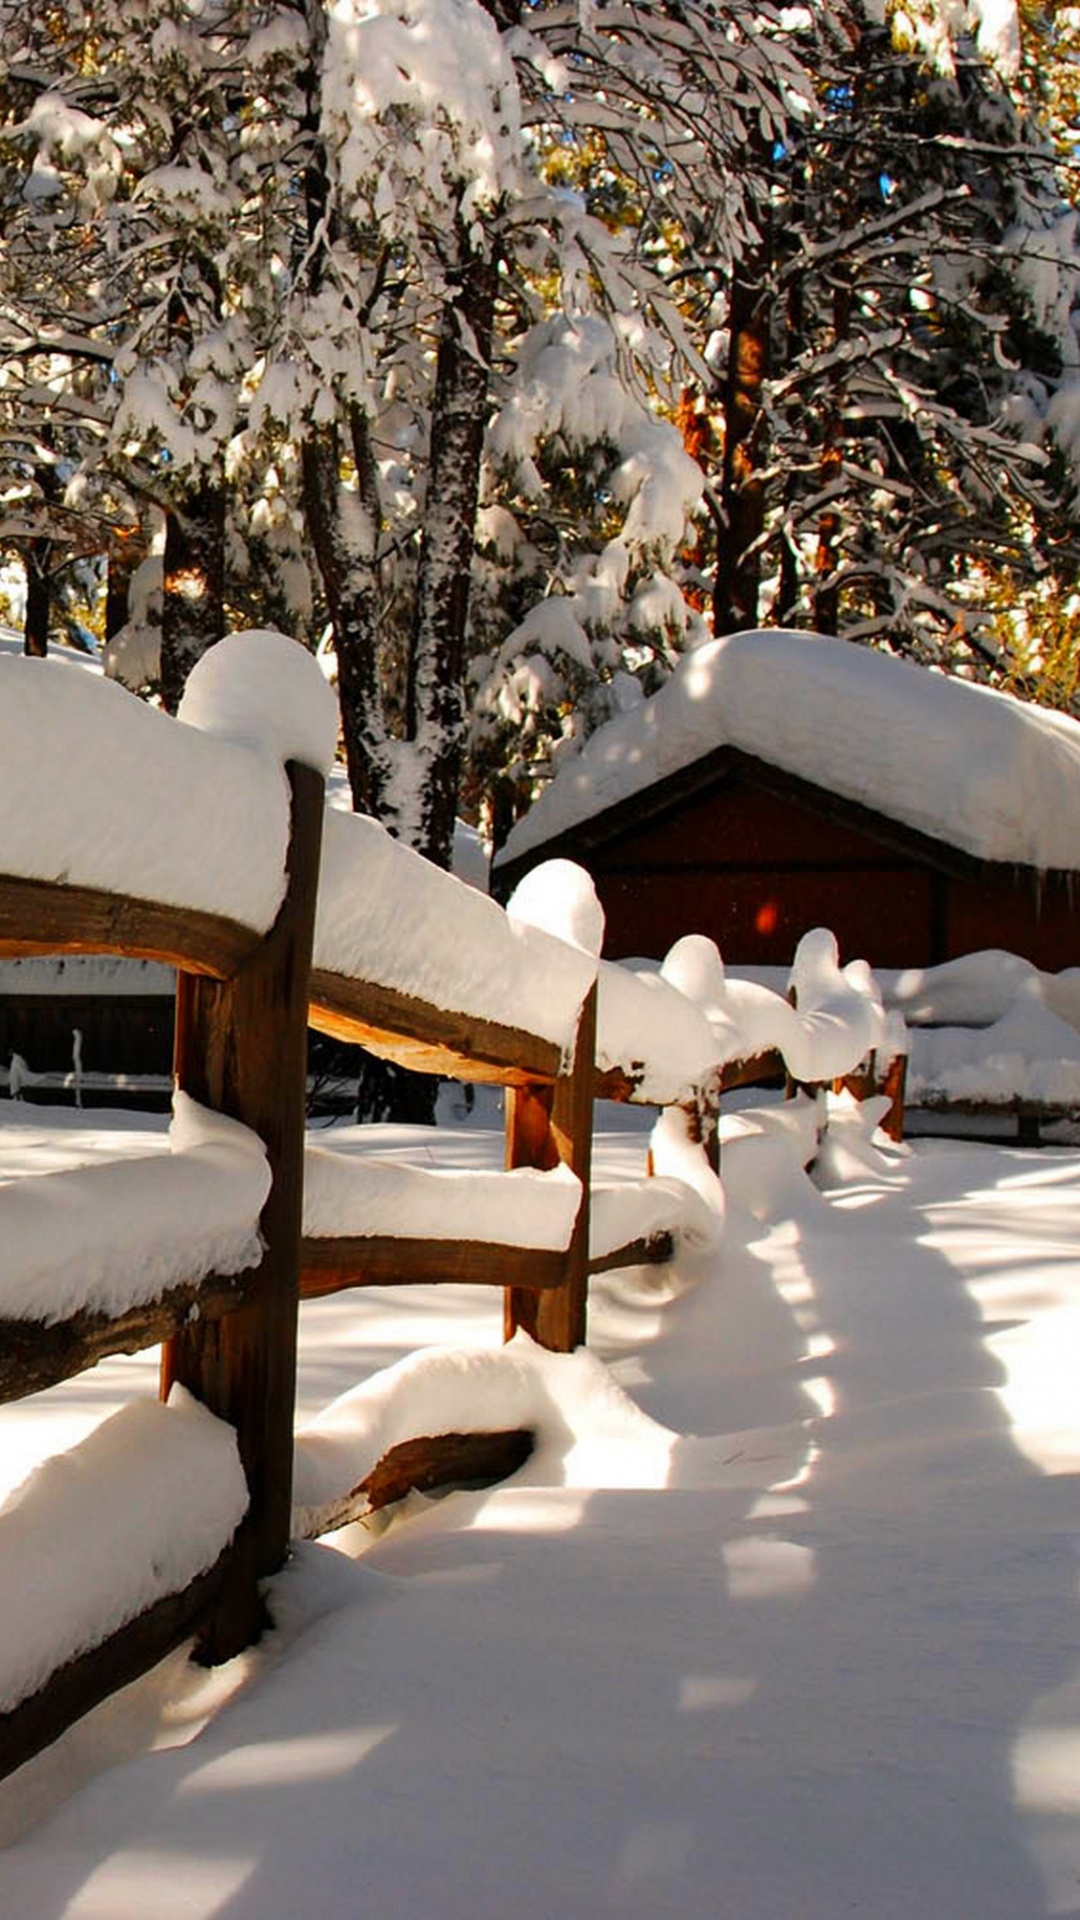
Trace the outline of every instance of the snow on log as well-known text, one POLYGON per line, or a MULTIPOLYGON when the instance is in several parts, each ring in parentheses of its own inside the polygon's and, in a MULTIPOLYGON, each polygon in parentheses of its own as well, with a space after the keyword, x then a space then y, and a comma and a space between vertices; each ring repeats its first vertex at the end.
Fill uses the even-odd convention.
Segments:
POLYGON ((625 1096, 640 1104, 666 1105, 690 1100, 717 1075, 720 1049, 704 1013, 656 972, 636 971, 620 963, 602 962, 599 969, 597 1071, 613 1088, 621 1076, 626 1082, 625 1096))
POLYGON ((791 1077, 805 1083, 824 1083, 848 1074, 886 1038, 886 1021, 880 997, 866 962, 855 961, 840 969, 836 936, 820 927, 802 936, 796 950, 789 979, 797 1016, 791 1035, 781 1046, 791 1077))
POLYGON ((314 658, 279 634, 226 636, 196 668, 179 723, 104 678, 74 673, 53 661, 0 655, 0 790, 20 800, 0 808, 0 874, 76 887, 217 915, 262 932, 272 924, 283 896, 290 807, 284 759, 334 751, 327 725, 327 688, 314 658))
POLYGON ((247 1490, 232 1431, 181 1391, 175 1391, 167 1407, 151 1401, 135 1402, 101 1424, 77 1447, 48 1459, 0 1506, 0 1619, 0 1711, 7 1711, 40 1688, 54 1670, 99 1642, 166 1596, 178 1592, 216 1562, 247 1509, 247 1490))
POLYGON ((558 1450, 562 1483, 574 1485, 575 1455, 583 1462, 592 1441, 600 1444, 606 1484, 611 1484, 612 1440, 617 1440, 619 1485, 665 1485, 675 1436, 645 1415, 618 1386, 603 1365, 583 1347, 569 1355, 549 1353, 521 1332, 505 1347, 488 1350, 423 1350, 384 1370, 331 1404, 297 1438, 294 1483, 294 1534, 309 1538, 354 1516, 368 1504, 361 1486, 382 1459, 417 1435, 531 1432, 541 1447, 548 1441, 558 1450))
POLYGON ((269 1170, 261 1142, 247 1129, 176 1094, 169 1152, 28 1177, 0 1185, 0 1318, 56 1323, 83 1310, 118 1316, 133 1306, 154 1300, 179 1283, 213 1273, 227 1277, 257 1265, 261 1256, 258 1222, 269 1188, 269 1170))
POLYGON ((723 1205, 712 1206, 683 1179, 665 1173, 639 1182, 614 1184, 598 1183, 592 1187, 590 1222, 590 1265, 594 1270, 612 1265, 611 1255, 637 1243, 668 1242, 670 1254, 677 1245, 693 1253, 716 1247, 723 1231, 723 1205))
POLYGON ((363 1129, 356 1128, 327 1144, 306 1145, 304 1188, 304 1233, 307 1238, 392 1235, 404 1227, 412 1238, 482 1242, 564 1251, 569 1245, 581 1198, 581 1184, 569 1168, 561 1165, 547 1172, 521 1168, 511 1172, 407 1166, 364 1153, 363 1129))
POLYGON ((495 903, 392 838, 380 825, 368 817, 327 809, 315 937, 313 999, 321 1002, 336 975, 386 988, 419 1004, 471 1017, 504 1030, 517 1029, 551 1043, 565 1059, 571 1054, 582 1005, 597 970, 594 957, 536 928, 515 922, 495 903))

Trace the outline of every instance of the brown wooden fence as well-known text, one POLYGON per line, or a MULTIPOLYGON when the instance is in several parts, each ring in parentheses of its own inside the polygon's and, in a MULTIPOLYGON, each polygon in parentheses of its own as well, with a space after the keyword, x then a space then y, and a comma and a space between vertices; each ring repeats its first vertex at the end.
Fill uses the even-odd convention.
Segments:
MULTIPOLYGON (((23 1764, 92 1706, 193 1635, 203 1660, 226 1659, 257 1637, 263 1623, 262 1583, 287 1555, 290 1527, 298 1301, 348 1287, 429 1281, 478 1282, 504 1288, 506 1332, 523 1328, 548 1349, 570 1351, 585 1338, 589 1271, 671 1256, 672 1238, 663 1232, 589 1260, 590 1157, 595 1096, 634 1098, 633 1075, 595 1072, 596 985, 583 1004, 572 1060, 533 1033, 449 1012, 387 987, 311 968, 324 798, 320 775, 291 763, 292 820, 284 904, 265 937, 220 916, 15 876, 0 877, 0 956, 101 951, 166 961, 177 968, 175 1081, 193 1099, 248 1126, 265 1143, 272 1182, 260 1223, 264 1252, 257 1267, 236 1276, 192 1273, 154 1302, 114 1316, 83 1309, 54 1324, 0 1318, 0 1400, 18 1399, 72 1376, 106 1356, 163 1343, 162 1392, 178 1381, 235 1430, 250 1493, 247 1515, 219 1560, 182 1592, 168 1596, 97 1646, 56 1670, 40 1690, 0 1716, 0 1776, 23 1764), (306 1032, 312 1026, 416 1068, 507 1088, 506 1165, 546 1170, 565 1164, 580 1181, 581 1198, 569 1245, 561 1250, 386 1236, 302 1237, 306 1032)), ((420 1436, 382 1462, 365 1485, 372 1505, 419 1485, 510 1470, 528 1449, 527 1434, 420 1436)), ((722 1076, 717 1071, 688 1096, 692 1131, 707 1144, 714 1135, 722 1076)))
MULTIPOLYGON (((163 1343, 162 1392, 178 1381, 235 1429, 249 1490, 248 1513, 216 1566, 56 1672, 37 1693, 0 1716, 0 1776, 21 1765, 88 1709, 194 1634, 203 1660, 226 1659, 256 1637, 263 1623, 260 1584, 286 1557, 290 1523, 298 1300, 349 1286, 439 1280, 488 1282, 505 1287, 507 1327, 525 1326, 548 1346, 568 1351, 584 1337, 588 1270, 588 1186, 592 1112, 594 991, 583 1010, 574 1059, 567 1071, 557 1046, 533 1034, 455 1015, 384 987, 310 970, 324 796, 322 777, 295 763, 289 767, 292 819, 285 901, 266 937, 218 916, 13 876, 0 877, 0 955, 102 952, 166 961, 177 968, 176 1084, 200 1103, 249 1126, 265 1144, 273 1181, 259 1225, 265 1252, 257 1268, 239 1275, 192 1274, 152 1303, 113 1316, 84 1308, 55 1323, 0 1317, 0 1399, 10 1401, 52 1386, 107 1357, 163 1343), (366 1045, 409 1066, 508 1087, 508 1166, 571 1166, 583 1185, 570 1246, 563 1251, 384 1237, 302 1241, 305 1058, 308 1021, 317 1028, 366 1045)), ((416 1485, 512 1462, 521 1439, 437 1435, 380 1471, 378 1498, 401 1478, 416 1485)))

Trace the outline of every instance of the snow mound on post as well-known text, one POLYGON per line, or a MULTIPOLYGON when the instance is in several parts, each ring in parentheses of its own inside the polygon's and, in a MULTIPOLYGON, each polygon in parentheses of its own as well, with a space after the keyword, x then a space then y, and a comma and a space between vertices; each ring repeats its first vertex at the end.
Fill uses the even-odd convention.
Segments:
POLYGON ((1073 870, 1080 861, 1080 725, 1065 716, 830 636, 783 630, 760 630, 722 637, 685 654, 671 680, 656 696, 593 734, 580 756, 564 768, 510 835, 496 864, 515 859, 727 744, 985 860, 1073 870))
POLYGON ((246 1511, 249 1496, 232 1429, 211 1415, 180 1388, 174 1387, 167 1408, 151 1400, 134 1403, 101 1424, 77 1447, 47 1460, 0 1506, 0 1713, 37 1691, 55 1669, 98 1644, 164 1597, 181 1591, 216 1562, 246 1511))
POLYGON ((201 731, 260 749, 285 763, 293 759, 326 775, 334 761, 338 730, 338 702, 314 658, 303 645, 274 630, 251 629, 229 634, 200 657, 188 678, 178 712, 180 721, 201 731))
POLYGON ((178 723, 109 680, 43 660, 0 654, 0 796, 20 795, 20 804, 0 804, 0 873, 87 888, 223 915, 260 932, 272 925, 282 898, 289 827, 289 791, 280 758, 178 723))
POLYGON ((206 1110, 178 1091, 168 1152, 27 1177, 0 1185, 0 1317, 56 1322, 84 1309, 115 1315, 159 1298, 169 1287, 213 1273, 229 1275, 257 1265, 262 1255, 258 1224, 271 1178, 262 1142, 240 1123, 206 1110))
POLYGON ((392 988, 444 1010, 467 1014, 547 1039, 571 1056, 581 1007, 595 975, 596 959, 537 929, 509 920, 501 907, 396 840, 371 818, 328 808, 325 818, 314 954, 315 968, 392 988))
POLYGON ((871 1050, 879 1046, 885 1039, 885 1018, 881 1000, 866 962, 856 961, 841 969, 835 936, 828 929, 815 928, 803 936, 796 948, 790 978, 798 1015, 790 1037, 781 1046, 791 1077, 807 1083, 825 1082, 852 1072, 871 1050))
POLYGON ((536 927, 594 956, 599 955, 603 942, 605 916, 590 875, 576 863, 565 860, 551 860, 533 869, 513 892, 506 906, 507 918, 519 925, 536 927))

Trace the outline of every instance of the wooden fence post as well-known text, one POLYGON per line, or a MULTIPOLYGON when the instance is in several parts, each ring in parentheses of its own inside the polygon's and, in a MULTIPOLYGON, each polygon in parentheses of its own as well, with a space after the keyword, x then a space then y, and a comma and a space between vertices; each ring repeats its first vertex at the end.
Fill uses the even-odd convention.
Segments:
POLYGON ((235 1427, 250 1494, 250 1509, 237 1535, 223 1597, 202 1638, 199 1654, 209 1662, 227 1659, 257 1636, 265 1622, 256 1582, 279 1568, 287 1552, 290 1528, 298 1302, 302 1216, 308 998, 324 802, 324 779, 309 767, 289 763, 292 811, 285 898, 271 932, 232 978, 221 982, 183 972, 178 975, 175 1069, 178 1086, 204 1105, 245 1123, 265 1142, 273 1183, 259 1223, 265 1248, 252 1303, 214 1322, 193 1321, 163 1351, 162 1392, 178 1380, 215 1413, 235 1427))
POLYGON ((895 1142, 902 1142, 904 1135, 906 1082, 909 1055, 902 1053, 894 1055, 888 1060, 878 1090, 889 1098, 890 1105, 881 1123, 882 1131, 895 1142))
POLYGON ((521 1328, 550 1351, 569 1353, 585 1342, 589 1267, 590 1193, 596 1030, 596 987, 594 983, 582 1007, 571 1074, 559 1078, 553 1087, 531 1085, 507 1091, 506 1167, 535 1167, 548 1171, 560 1163, 568 1165, 581 1182, 582 1196, 566 1260, 566 1278, 561 1286, 539 1293, 517 1287, 506 1288, 505 1331, 508 1339, 521 1328))

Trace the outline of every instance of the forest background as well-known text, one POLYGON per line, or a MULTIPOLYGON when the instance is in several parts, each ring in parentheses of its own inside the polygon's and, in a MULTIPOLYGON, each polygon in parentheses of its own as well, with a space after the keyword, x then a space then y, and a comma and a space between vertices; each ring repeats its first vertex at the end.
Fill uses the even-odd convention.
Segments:
POLYGON ((1077 132, 1080 8, 997 0, 775 6, 771 0, 224 0, 6 0, 0 7, 0 538, 9 603, 32 654, 60 637, 103 651, 106 670, 174 709, 191 665, 229 626, 276 626, 324 652, 337 680, 352 801, 442 866, 449 864, 455 817, 463 812, 497 846, 551 771, 599 724, 657 689, 683 650, 716 633, 782 623, 833 632, 1080 711, 1080 255, 1077 132))

